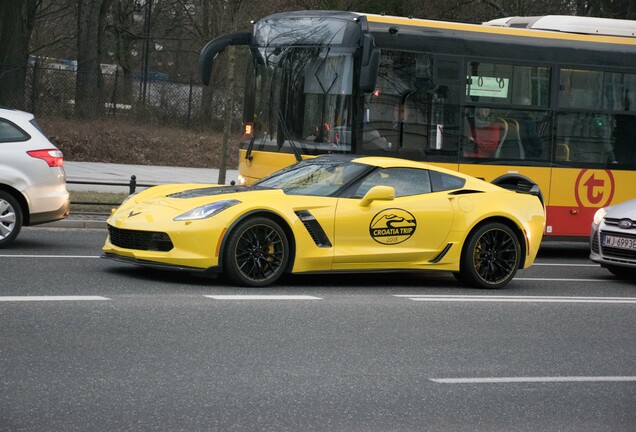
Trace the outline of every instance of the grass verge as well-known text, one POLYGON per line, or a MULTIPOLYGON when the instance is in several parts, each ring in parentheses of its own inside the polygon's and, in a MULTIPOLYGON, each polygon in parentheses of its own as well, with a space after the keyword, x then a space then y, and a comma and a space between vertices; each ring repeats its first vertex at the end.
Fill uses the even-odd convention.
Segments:
POLYGON ((125 193, 97 192, 91 191, 69 191, 71 203, 71 213, 98 213, 109 214, 112 208, 116 208, 129 195, 125 193))

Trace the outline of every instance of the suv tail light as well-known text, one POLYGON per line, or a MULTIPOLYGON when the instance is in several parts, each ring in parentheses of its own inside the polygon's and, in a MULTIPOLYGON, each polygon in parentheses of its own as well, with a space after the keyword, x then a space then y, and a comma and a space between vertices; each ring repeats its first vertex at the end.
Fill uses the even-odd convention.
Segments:
POLYGON ((59 167, 63 166, 64 159, 63 158, 63 154, 60 150, 54 149, 43 149, 45 150, 40 150, 26 151, 32 157, 44 160, 50 167, 59 167))

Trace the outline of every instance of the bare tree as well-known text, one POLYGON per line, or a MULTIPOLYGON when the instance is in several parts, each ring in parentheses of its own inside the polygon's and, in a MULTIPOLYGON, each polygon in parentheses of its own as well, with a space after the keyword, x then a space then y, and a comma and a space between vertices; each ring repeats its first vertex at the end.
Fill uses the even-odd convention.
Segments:
POLYGON ((25 107, 24 93, 26 68, 28 62, 29 42, 34 24, 37 5, 37 0, 24 0, 20 1, 8 0, 1 0, 0 5, 0 104, 21 108, 25 107))
POLYGON ((101 43, 103 38, 105 18, 111 0, 78 0, 77 25, 77 45, 78 49, 75 106, 75 116, 82 118, 96 118, 103 109, 103 100, 101 92, 103 86, 100 63, 102 48, 101 43))

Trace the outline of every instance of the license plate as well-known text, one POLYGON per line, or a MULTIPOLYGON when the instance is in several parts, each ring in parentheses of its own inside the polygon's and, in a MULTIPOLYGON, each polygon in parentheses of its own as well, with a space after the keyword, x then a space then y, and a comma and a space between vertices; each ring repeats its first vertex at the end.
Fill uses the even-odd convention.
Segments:
POLYGON ((604 235, 602 239, 602 247, 610 247, 631 250, 636 250, 636 239, 630 238, 626 238, 617 236, 609 235, 604 235))

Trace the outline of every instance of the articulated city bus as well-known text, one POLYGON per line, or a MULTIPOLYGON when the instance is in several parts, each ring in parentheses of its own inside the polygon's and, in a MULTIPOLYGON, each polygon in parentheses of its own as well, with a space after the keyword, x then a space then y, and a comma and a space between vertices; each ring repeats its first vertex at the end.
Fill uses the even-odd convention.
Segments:
POLYGON ((540 186, 547 210, 546 238, 588 237, 593 215, 598 208, 636 197, 636 21, 557 16, 502 18, 478 25, 333 11, 306 11, 275 14, 254 23, 253 32, 224 35, 209 42, 202 51, 198 67, 204 83, 208 85, 214 58, 229 45, 244 45, 249 56, 244 103, 244 132, 240 152, 240 179, 248 184, 280 168, 309 157, 327 153, 387 155, 425 161, 507 186, 524 187, 531 180, 540 186))

